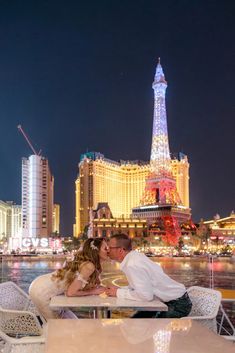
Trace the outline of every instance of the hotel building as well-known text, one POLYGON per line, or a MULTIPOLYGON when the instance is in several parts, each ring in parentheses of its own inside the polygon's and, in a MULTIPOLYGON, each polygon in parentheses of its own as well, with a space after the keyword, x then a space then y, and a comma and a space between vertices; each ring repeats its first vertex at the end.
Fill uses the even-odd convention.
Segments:
POLYGON ((219 245, 218 244, 222 245, 227 244, 232 246, 235 247, 235 214, 233 210, 228 217, 221 217, 217 214, 214 218, 214 219, 206 221, 202 221, 202 224, 206 226, 207 228, 203 230, 206 232, 208 227, 210 230, 210 237, 211 245, 215 244, 219 245))
MULTIPOLYGON (((131 218, 132 208, 138 206, 143 195, 146 179, 150 172, 150 164, 142 161, 113 161, 106 158, 102 154, 95 152, 91 152, 82 155, 79 164, 79 174, 75 183, 76 189, 75 193, 76 211, 74 230, 74 236, 78 236, 89 223, 90 217, 90 209, 97 210, 99 203, 107 203, 110 208, 113 219, 119 219, 119 221, 111 222, 117 224, 116 228, 121 228, 133 223, 133 228, 140 228, 140 224, 138 224, 131 218)), ((180 154, 177 159, 176 157, 171 160, 172 173, 176 181, 177 189, 184 206, 189 207, 189 165, 187 156, 180 154)), ((143 229, 145 226, 145 222, 143 222, 143 229)), ((93 223, 96 225, 95 218, 93 223)))
POLYGON ((8 239, 13 236, 14 237, 19 237, 21 233, 21 206, 15 204, 11 201, 7 201, 5 202, 0 200, 0 240, 6 238, 4 239, 8 239))
POLYGON ((19 205, 12 204, 11 209, 11 236, 14 237, 20 237, 22 233, 22 207, 19 205))
POLYGON ((22 237, 48 237, 52 234, 53 214, 54 183, 54 179, 50 171, 48 160, 42 156, 36 155, 32 155, 28 158, 22 158, 22 237))
POLYGON ((60 232, 60 205, 58 204, 54 204, 53 211, 53 222, 52 231, 55 235, 55 233, 59 234, 60 232))

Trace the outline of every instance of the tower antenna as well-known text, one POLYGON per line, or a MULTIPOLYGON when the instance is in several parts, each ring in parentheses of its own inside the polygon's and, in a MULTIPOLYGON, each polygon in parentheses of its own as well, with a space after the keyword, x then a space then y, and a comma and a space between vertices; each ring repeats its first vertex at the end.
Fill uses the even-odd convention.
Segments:
POLYGON ((21 125, 18 125, 17 127, 18 129, 22 134, 30 147, 34 154, 40 156, 41 152, 41 150, 38 152, 37 153, 33 146, 29 138, 24 131, 21 125))

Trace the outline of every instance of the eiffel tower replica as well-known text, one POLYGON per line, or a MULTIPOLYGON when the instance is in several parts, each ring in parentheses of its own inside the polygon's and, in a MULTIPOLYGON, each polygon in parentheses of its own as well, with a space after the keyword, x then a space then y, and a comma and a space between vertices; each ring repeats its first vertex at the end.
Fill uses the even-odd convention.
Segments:
POLYGON ((182 205, 176 186, 176 182, 172 175, 168 135, 165 96, 167 85, 159 57, 155 77, 152 86, 154 93, 154 112, 153 125, 152 142, 150 162, 150 174, 146 180, 145 190, 141 201, 141 205, 132 209, 132 217, 135 217, 147 220, 148 228, 152 230, 157 223, 156 228, 162 228, 164 234, 168 234, 169 238, 177 240, 181 234, 180 228, 180 224, 188 221, 191 217, 190 209, 182 205))

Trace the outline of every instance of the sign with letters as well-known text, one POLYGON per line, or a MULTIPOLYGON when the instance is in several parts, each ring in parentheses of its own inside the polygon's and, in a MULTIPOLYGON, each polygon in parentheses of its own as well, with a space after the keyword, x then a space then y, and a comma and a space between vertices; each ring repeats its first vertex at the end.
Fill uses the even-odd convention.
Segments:
POLYGON ((47 238, 43 237, 43 238, 36 237, 38 238, 28 237, 21 237, 15 238, 17 237, 11 237, 9 240, 9 249, 25 249, 23 250, 30 249, 38 249, 49 248, 53 250, 56 250, 61 249, 62 245, 62 241, 61 239, 47 238))

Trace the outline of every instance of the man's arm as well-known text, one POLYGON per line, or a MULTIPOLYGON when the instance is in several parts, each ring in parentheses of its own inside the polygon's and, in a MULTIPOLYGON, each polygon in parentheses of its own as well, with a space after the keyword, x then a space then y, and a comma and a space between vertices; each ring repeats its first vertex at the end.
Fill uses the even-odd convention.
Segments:
POLYGON ((135 267, 130 265, 125 272, 127 279, 129 283, 129 287, 122 288, 114 287, 115 286, 110 287, 106 290, 106 294, 110 296, 116 296, 119 298, 123 298, 127 299, 140 301, 142 300, 147 301, 151 301, 154 295, 153 290, 148 273, 144 268, 135 267))

